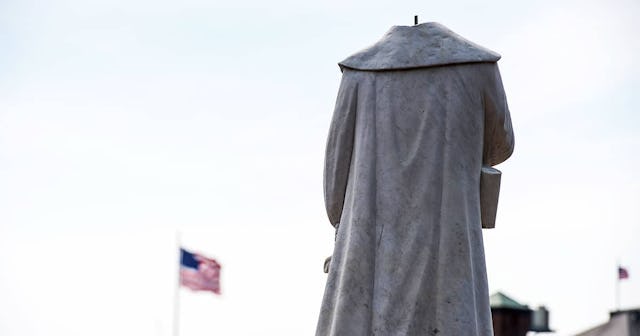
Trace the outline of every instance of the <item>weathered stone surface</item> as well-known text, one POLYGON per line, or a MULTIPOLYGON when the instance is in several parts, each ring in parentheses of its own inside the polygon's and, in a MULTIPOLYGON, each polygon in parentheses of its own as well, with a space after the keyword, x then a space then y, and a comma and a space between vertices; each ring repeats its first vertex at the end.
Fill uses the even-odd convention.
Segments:
POLYGON ((510 156, 513 149, 513 136, 510 117, 497 65, 498 55, 463 39, 439 24, 427 23, 410 27, 393 27, 380 43, 340 63, 343 76, 329 133, 325 162, 325 199, 330 223, 339 227, 316 334, 348 336, 367 335, 492 335, 492 330, 481 227, 480 180, 482 166, 499 164, 510 156))
POLYGON ((440 24, 436 23, 427 23, 415 26, 394 26, 387 32, 383 38, 373 45, 351 56, 339 63, 341 68, 349 68, 357 70, 371 70, 375 71, 407 69, 474 62, 496 62, 501 58, 499 54, 469 41, 440 24))

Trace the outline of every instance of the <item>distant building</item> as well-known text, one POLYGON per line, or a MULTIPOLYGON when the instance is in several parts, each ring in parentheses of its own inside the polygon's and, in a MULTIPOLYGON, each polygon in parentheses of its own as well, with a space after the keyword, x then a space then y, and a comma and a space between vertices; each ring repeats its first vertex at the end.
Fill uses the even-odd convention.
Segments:
POLYGON ((608 322, 578 334, 574 336, 640 336, 640 308, 620 311, 614 311, 610 313, 610 318, 608 322))
POLYGON ((491 296, 490 299, 494 333, 495 336, 525 336, 529 331, 542 332, 550 332, 548 325, 548 312, 543 306, 534 311, 530 309, 527 305, 523 305, 501 292, 497 292, 491 296))

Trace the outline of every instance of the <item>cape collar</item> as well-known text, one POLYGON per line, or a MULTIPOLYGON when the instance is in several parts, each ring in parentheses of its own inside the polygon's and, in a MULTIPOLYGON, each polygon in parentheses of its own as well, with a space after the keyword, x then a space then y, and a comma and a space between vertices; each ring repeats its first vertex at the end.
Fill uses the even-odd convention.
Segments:
POLYGON ((464 63, 487 62, 497 62, 501 56, 494 52, 470 41, 455 33, 439 23, 431 22, 413 26, 394 26, 387 32, 383 38, 373 45, 351 56, 339 63, 341 70, 345 68, 374 71, 391 70, 400 70, 464 63))

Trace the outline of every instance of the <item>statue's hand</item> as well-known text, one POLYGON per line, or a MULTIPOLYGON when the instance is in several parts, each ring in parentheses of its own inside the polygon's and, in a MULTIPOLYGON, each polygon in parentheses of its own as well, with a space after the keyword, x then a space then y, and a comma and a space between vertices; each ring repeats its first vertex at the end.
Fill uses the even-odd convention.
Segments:
POLYGON ((324 273, 328 273, 332 257, 330 256, 326 258, 324 262, 324 273))
MULTIPOLYGON (((328 273, 331 262, 332 257, 330 256, 326 258, 324 262, 324 273, 328 273)), ((341 224, 337 223, 335 226, 335 232, 334 241, 337 240, 339 225, 341 224)))

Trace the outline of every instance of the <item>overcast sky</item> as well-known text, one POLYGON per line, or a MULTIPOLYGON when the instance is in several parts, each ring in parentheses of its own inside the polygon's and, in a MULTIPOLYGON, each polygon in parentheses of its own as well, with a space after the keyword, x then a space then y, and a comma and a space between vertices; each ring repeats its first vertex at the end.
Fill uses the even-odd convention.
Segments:
POLYGON ((0 2, 0 336, 61 335, 172 335, 173 299, 177 273, 176 231, 181 233, 182 246, 218 259, 223 266, 222 296, 180 290, 181 335, 313 335, 324 289, 323 259, 332 251, 333 231, 326 218, 322 194, 322 172, 325 141, 340 78, 337 62, 378 40, 392 25, 410 25, 417 14, 421 22, 438 21, 460 34, 503 55, 499 62, 514 124, 517 145, 512 159, 497 167, 504 172, 496 230, 484 231, 490 292, 502 291, 529 306, 547 305, 556 335, 569 335, 606 321, 615 304, 616 261, 628 268, 631 277, 620 284, 622 308, 640 307, 640 38, 640 3, 635 0, 581 1, 473 1, 424 2, 327 1, 305 5, 295 1, 244 1, 6 0, 0 2))

